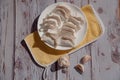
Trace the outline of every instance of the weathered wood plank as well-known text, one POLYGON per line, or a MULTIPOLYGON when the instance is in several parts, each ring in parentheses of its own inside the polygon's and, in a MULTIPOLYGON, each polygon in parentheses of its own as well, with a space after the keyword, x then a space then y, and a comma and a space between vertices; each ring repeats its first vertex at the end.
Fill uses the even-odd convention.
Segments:
MULTIPOLYGON (((16 0, 16 37, 15 41, 16 39, 15 46, 15 63, 14 74, 15 72, 14 76, 14 80, 42 80, 42 78, 43 68, 40 67, 35 64, 33 60, 30 56, 29 54, 24 48, 21 44, 21 42, 27 35, 36 30, 37 26, 36 25, 36 21, 34 21, 40 14, 44 8, 45 8, 49 5, 55 2, 53 1, 55 0, 16 0)), ((56 78, 55 73, 57 72, 51 72, 49 69, 49 74, 48 79, 53 80, 57 79, 56 78)))
MULTIPOLYGON (((68 72, 64 73, 62 71, 64 70, 61 69, 57 72, 58 80, 91 80, 91 66, 90 62, 86 64, 85 65, 85 72, 82 74, 78 73, 74 68, 76 65, 80 63, 80 59, 85 55, 87 54, 90 55, 90 52, 88 47, 85 47, 81 49, 76 52, 74 52, 74 53, 70 55, 70 62, 71 64, 69 68, 68 67, 68 72)), ((63 0, 57 0, 57 2, 62 2, 60 1, 69 2, 78 6, 78 7, 82 7, 83 5, 88 4, 88 0, 71 0, 69 1, 65 0, 67 1, 63 0)))
POLYGON ((119 77, 120 71, 120 65, 119 67, 120 55, 119 57, 120 53, 120 47, 118 46, 120 46, 119 42, 120 44, 120 39, 119 39, 120 37, 118 33, 119 32, 118 29, 120 29, 120 25, 118 20, 116 18, 116 11, 118 3, 118 0, 95 0, 97 1, 93 0, 95 1, 91 1, 91 4, 93 4, 95 9, 99 14, 105 26, 106 30, 104 36, 101 38, 96 42, 92 45, 90 49, 91 49, 92 61, 92 80, 120 80, 120 75, 119 77))
POLYGON ((14 4, 14 0, 0 0, 0 80, 13 80, 13 68, 14 60, 13 62, 14 58, 14 6, 13 8, 14 4))
POLYGON ((56 0, 56 2, 69 2, 78 6, 81 7, 88 4, 90 1, 91 0, 56 0))
POLYGON ((89 3, 93 4, 95 9, 99 14, 105 25, 106 30, 104 36, 97 41, 90 45, 81 49, 78 51, 70 55, 70 59, 71 65, 68 70, 68 73, 63 73, 61 69, 56 72, 56 64, 52 65, 52 72, 50 68, 48 72, 48 80, 65 80, 63 79, 70 80, 120 80, 120 75, 119 77, 120 71, 120 23, 118 20, 116 11, 118 8, 118 0, 68 0, 19 0, 0 0, 0 65, 0 80, 13 80, 14 77, 14 80, 40 80, 42 79, 42 75, 43 69, 35 64, 33 60, 30 56, 29 54, 24 48, 21 43, 21 42, 27 35, 35 30, 36 30, 36 24, 32 25, 37 16, 41 13, 43 9, 54 2, 63 1, 69 2, 75 4, 80 7, 85 5, 89 3), (88 54, 92 56, 92 62, 85 64, 85 71, 82 75, 77 72, 74 68, 75 65, 78 64, 82 56, 86 55, 84 54, 88 54), (15 50, 15 66, 14 63, 14 51, 15 50), (16 5, 14 7, 14 1, 16 5), (13 72, 13 67, 14 69, 14 75, 13 72), (14 45, 15 45, 15 49, 14 49, 14 45))

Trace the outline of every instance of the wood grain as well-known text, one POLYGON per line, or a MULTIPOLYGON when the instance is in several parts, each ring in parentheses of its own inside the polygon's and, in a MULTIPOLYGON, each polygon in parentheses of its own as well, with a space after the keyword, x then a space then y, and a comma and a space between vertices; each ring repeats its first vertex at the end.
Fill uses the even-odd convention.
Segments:
MULTIPOLYGON (((15 63, 14 74, 15 72, 14 80, 42 80, 42 78, 43 68, 37 65, 32 58, 29 53, 28 53, 24 47, 25 47, 24 42, 21 42, 26 36, 37 29, 36 22, 37 22, 37 18, 44 9, 45 8, 49 5, 55 2, 52 0, 17 0, 15 4, 16 8, 16 31, 15 42, 16 40, 15 45, 15 63)), ((56 77, 54 73, 54 72, 49 71, 49 74, 48 79, 53 80, 57 79, 56 78, 56 77)))
MULTIPOLYGON (((97 11, 98 11, 99 15, 103 22, 105 26, 105 31, 104 36, 94 43, 92 47, 91 47, 92 63, 92 80, 119 80, 120 78, 118 75, 120 74, 120 69, 119 71, 120 66, 117 64, 113 62, 112 58, 114 58, 115 56, 113 57, 112 54, 116 54, 119 55, 119 52, 115 52, 116 48, 118 49, 116 50, 120 50, 120 48, 118 48, 116 47, 120 44, 118 44, 120 41, 116 40, 115 42, 114 40, 120 37, 116 36, 117 35, 119 35, 115 32, 117 32, 118 28, 120 28, 120 26, 115 25, 119 23, 115 17, 116 15, 117 4, 117 0, 108 0, 106 1, 102 0, 98 0, 94 3, 93 1, 92 3, 94 6, 96 10, 97 11), (110 5, 114 5, 115 6, 110 6, 110 5), (100 11, 99 10, 102 10, 102 12, 100 11), (115 47, 114 45, 115 43, 115 47)), ((117 61, 120 60, 120 59, 117 59, 117 61)))
POLYGON ((13 71, 14 57, 14 53, 13 55, 14 51, 14 15, 13 17, 14 13, 14 6, 13 8, 14 1, 12 0, 0 0, 0 80, 13 80, 13 71))
POLYGON ((69 71, 65 73, 64 74, 63 69, 60 69, 56 62, 53 65, 49 66, 47 80, 120 80, 120 75, 119 77, 120 71, 120 23, 118 19, 119 17, 119 12, 118 8, 120 7, 120 1, 118 0, 0 0, 0 65, 0 80, 43 80, 42 78, 42 74, 44 69, 37 64, 35 62, 32 58, 29 51, 28 51, 26 46, 24 42, 22 41, 26 36, 32 32, 36 31, 36 26, 38 17, 43 10, 49 5, 56 2, 68 2, 76 5, 79 7, 81 7, 88 4, 92 4, 102 20, 105 26, 105 33, 100 39, 93 43, 85 47, 70 55, 70 59, 71 65, 67 70, 69 71), (73 67, 79 63, 82 56, 86 55, 87 54, 92 56, 92 61, 88 62, 85 66, 85 72, 82 74, 78 73, 73 67))

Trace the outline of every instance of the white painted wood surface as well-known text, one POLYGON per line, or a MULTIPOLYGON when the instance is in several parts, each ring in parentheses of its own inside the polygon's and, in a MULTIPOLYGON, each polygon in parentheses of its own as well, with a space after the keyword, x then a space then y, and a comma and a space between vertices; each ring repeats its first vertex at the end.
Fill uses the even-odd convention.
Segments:
POLYGON ((0 80, 11 80, 13 79, 13 75, 14 61, 14 30, 15 32, 14 28, 14 24, 15 26, 14 21, 14 6, 13 8, 14 1, 12 0, 0 0, 0 80))
POLYGON ((49 5, 56 2, 62 1, 69 2, 78 6, 81 7, 88 4, 92 4, 97 12, 98 12, 105 26, 106 30, 104 36, 95 42, 79 50, 73 54, 70 55, 70 59, 71 65, 68 69, 68 73, 63 73, 61 68, 60 70, 56 63, 50 66, 48 73, 48 80, 120 80, 120 28, 120 22, 118 16, 119 14, 116 13, 116 11, 120 5, 119 4, 119 0, 0 0, 0 80, 42 80, 42 78, 43 68, 37 65, 31 57, 30 53, 24 48, 26 48, 24 42, 21 41, 26 37, 26 36, 32 32, 36 31, 36 26, 37 18, 44 9, 49 5), (85 71, 83 74, 79 74, 74 68, 74 66, 78 64, 82 56, 86 55, 87 54, 88 54, 92 56, 92 61, 85 64, 85 71))

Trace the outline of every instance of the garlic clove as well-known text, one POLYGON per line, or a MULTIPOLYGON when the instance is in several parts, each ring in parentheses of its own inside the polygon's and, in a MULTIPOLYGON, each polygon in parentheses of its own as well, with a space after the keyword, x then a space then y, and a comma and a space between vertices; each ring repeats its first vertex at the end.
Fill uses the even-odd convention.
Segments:
POLYGON ((58 65, 61 67, 69 67, 70 65, 69 56, 67 55, 60 57, 58 61, 58 65))
POLYGON ((79 64, 75 66, 75 68, 81 75, 84 71, 84 67, 83 64, 79 64))
POLYGON ((91 60, 91 56, 90 55, 86 55, 79 61, 83 64, 84 64, 91 60))

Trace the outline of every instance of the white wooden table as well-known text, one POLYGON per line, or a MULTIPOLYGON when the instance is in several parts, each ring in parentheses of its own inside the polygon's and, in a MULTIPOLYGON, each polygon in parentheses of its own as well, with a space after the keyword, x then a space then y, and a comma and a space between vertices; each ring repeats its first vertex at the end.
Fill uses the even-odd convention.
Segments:
POLYGON ((48 80, 120 80, 120 21, 117 19, 120 18, 120 13, 118 13, 118 6, 120 9, 120 5, 119 0, 0 0, 0 80, 42 80, 42 76, 43 68, 42 68, 35 64, 29 53, 24 47, 24 43, 21 44, 21 42, 27 35, 36 30, 36 24, 37 18, 44 9, 49 5, 60 1, 64 1, 69 2, 75 4, 80 7, 81 7, 88 4, 92 4, 102 20, 105 26, 106 30, 104 36, 97 41, 81 49, 73 54, 70 55, 70 59, 71 65, 69 69, 68 73, 63 73, 61 69, 58 70, 57 63, 53 64, 52 66, 52 70, 50 69, 49 71, 48 80), (85 54, 88 54, 92 56, 92 61, 85 64, 85 71, 82 75, 77 72, 74 68, 74 67, 85 54))

